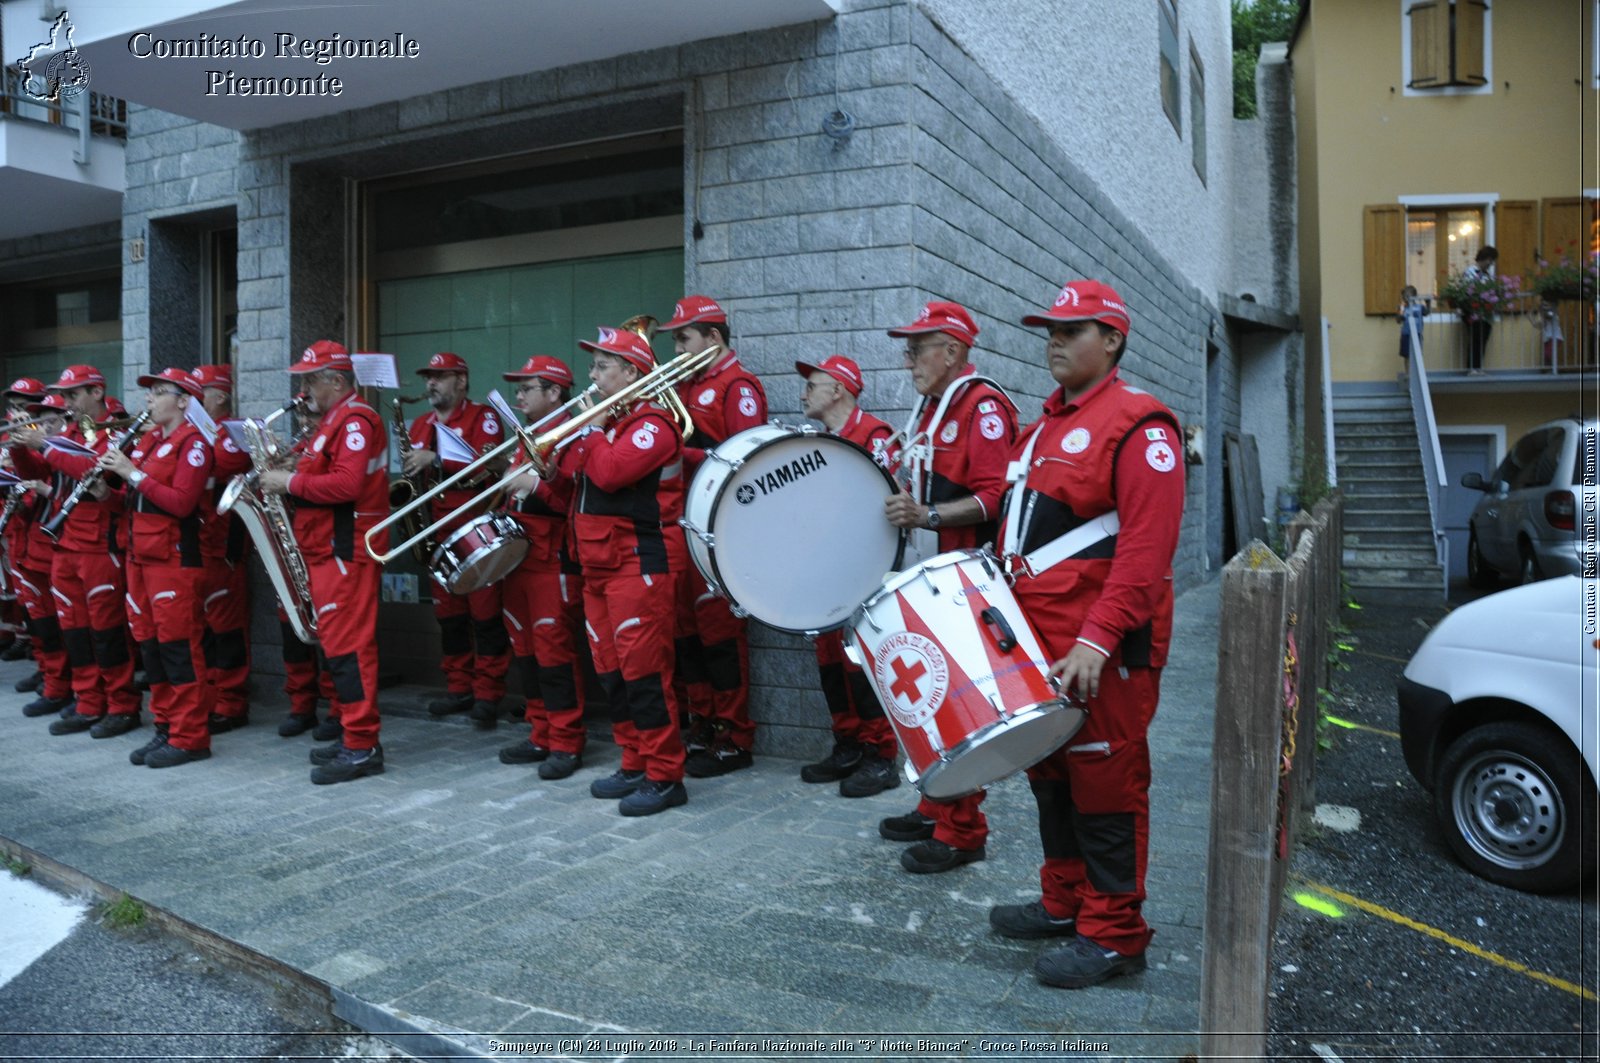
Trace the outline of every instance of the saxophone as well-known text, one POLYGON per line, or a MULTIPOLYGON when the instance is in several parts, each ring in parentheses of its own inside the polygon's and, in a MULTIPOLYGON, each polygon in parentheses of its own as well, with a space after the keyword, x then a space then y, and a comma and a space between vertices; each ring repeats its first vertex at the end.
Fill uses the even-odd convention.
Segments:
MULTIPOLYGON (((389 498, 391 511, 399 511, 420 494, 421 487, 419 478, 403 474, 405 459, 414 451, 402 408, 405 404, 422 401, 426 396, 397 396, 392 399, 392 427, 403 475, 389 482, 389 498)), ((408 541, 418 535, 426 526, 426 517, 421 506, 406 514, 401 523, 402 541, 408 541)), ((414 560, 420 565, 427 565, 434 550, 432 539, 423 539, 410 549, 414 560)))
POLYGON ((267 425, 274 417, 292 411, 305 402, 302 395, 265 420, 247 418, 241 423, 254 470, 234 477, 218 501, 218 514, 235 513, 249 534, 262 561, 273 590, 297 638, 310 646, 317 642, 317 626, 308 573, 302 554, 294 537, 291 519, 283 495, 268 495, 258 489, 260 476, 285 456, 267 425))

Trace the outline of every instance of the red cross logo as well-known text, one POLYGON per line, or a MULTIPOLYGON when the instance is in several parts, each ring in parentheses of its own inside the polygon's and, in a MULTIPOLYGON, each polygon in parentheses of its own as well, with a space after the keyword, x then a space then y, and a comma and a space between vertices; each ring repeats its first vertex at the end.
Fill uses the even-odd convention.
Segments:
POLYGON ((908 668, 903 657, 897 657, 890 663, 896 679, 889 689, 895 697, 904 697, 909 702, 914 704, 921 699, 921 690, 917 681, 927 674, 928 668, 920 661, 914 660, 908 668))

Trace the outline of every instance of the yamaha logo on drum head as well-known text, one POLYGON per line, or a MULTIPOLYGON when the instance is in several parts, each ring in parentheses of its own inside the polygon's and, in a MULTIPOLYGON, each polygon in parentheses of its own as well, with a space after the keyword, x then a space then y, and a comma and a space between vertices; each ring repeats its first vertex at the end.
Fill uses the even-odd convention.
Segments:
POLYGON ((735 493, 736 500, 742 505, 748 505, 755 499, 756 495, 755 488, 749 484, 743 484, 738 487, 735 493))
POLYGON ((921 728, 932 718, 948 691, 949 671, 945 656, 937 643, 923 635, 912 632, 894 633, 877 647, 874 656, 875 677, 890 712, 903 726, 921 728))

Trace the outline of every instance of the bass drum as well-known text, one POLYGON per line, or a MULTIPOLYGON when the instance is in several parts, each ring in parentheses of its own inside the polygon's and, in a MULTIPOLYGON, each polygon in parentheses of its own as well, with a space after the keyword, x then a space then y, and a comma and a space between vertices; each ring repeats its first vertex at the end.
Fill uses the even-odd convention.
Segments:
POLYGON ((885 574, 899 565, 903 534, 883 517, 884 502, 898 490, 893 480, 861 446, 814 429, 765 424, 737 434, 710 452, 694 477, 686 497, 683 523, 692 560, 711 588, 731 601, 736 610, 776 629, 797 633, 816 633, 844 626, 858 605, 881 586, 885 574))

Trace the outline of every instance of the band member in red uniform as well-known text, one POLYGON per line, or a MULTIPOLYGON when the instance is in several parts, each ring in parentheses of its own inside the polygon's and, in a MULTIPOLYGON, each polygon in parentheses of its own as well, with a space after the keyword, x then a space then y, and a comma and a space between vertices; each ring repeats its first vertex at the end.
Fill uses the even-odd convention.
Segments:
POLYGON ((249 572, 244 560, 247 534, 233 514, 217 514, 215 505, 232 477, 251 471, 251 458, 233 441, 224 424, 231 419, 233 384, 231 366, 204 365, 192 370, 191 377, 200 388, 202 406, 219 428, 213 446, 212 471, 203 508, 200 543, 205 573, 203 597, 205 628, 202 643, 210 716, 207 724, 212 734, 224 733, 249 722, 247 693, 250 659, 248 631, 249 619, 249 572))
POLYGON ((127 575, 131 633, 138 642, 149 683, 157 736, 142 749, 144 766, 165 769, 211 756, 203 662, 205 569, 200 540, 202 517, 199 507, 211 474, 212 450, 198 429, 186 419, 187 403, 200 401, 201 387, 186 370, 171 368, 137 378, 139 385, 148 388, 147 408, 153 425, 127 453, 111 447, 97 460, 100 470, 123 479, 130 526, 127 575))
MULTIPOLYGON (((0 547, 4 560, 4 579, 0 581, 0 660, 15 660, 27 655, 31 638, 25 601, 28 592, 18 586, 15 571, 19 563, 26 563, 26 520, 16 520, 26 508, 22 502, 33 497, 30 491, 18 485, 12 485, 3 493, 4 503, 0 505, 0 547)), ((4 393, 5 419, 19 426, 27 421, 27 404, 43 397, 43 383, 23 377, 4 393), (26 393, 16 391, 16 384, 33 389, 26 393)), ((15 475, 14 461, 8 449, 0 449, 0 466, 8 473, 15 475)))
MULTIPOLYGON (((428 705, 435 717, 468 710, 476 726, 486 729, 496 728, 512 652, 502 616, 502 587, 497 582, 464 596, 450 593, 437 579, 431 583, 434 612, 441 629, 442 666, 447 678, 447 696, 428 705)), ((418 417, 409 428, 413 451, 405 458, 404 474, 414 477, 435 469, 441 478, 460 470, 465 462, 441 459, 435 425, 445 425, 456 431, 476 454, 483 454, 503 442, 503 428, 494 409, 467 399, 469 379, 467 362, 456 353, 437 353, 417 373, 425 378, 431 412, 418 417)), ((504 469, 503 462, 463 484, 437 495, 431 504, 432 519, 438 520, 471 498, 483 481, 504 469)), ((439 542, 477 513, 468 514, 444 527, 433 537, 439 542)))
MULTIPOLYGON (((569 464, 567 474, 541 479, 520 447, 513 467, 522 467, 526 474, 510 483, 508 509, 521 524, 531 543, 521 565, 505 578, 502 592, 509 636, 526 692, 525 716, 531 728, 528 738, 499 751, 502 763, 539 763, 539 777, 548 780, 567 778, 581 765, 586 735, 583 721, 584 697, 576 635, 582 624, 582 571, 568 554, 567 542, 573 483, 571 465, 576 456, 571 446, 552 459, 569 464)), ((570 368, 556 358, 536 354, 518 370, 503 374, 505 380, 517 382, 515 400, 529 427, 538 424, 567 403, 574 380, 570 368)), ((540 430, 553 429, 560 421, 552 420, 540 430)))
POLYGON ((289 495, 294 504, 293 533, 307 567, 320 644, 343 726, 342 743, 313 750, 311 782, 328 785, 384 772, 385 765, 379 740, 377 618, 381 568, 363 547, 365 533, 388 514, 388 475, 383 423, 377 413, 357 396, 352 363, 343 345, 321 339, 306 349, 289 371, 308 396, 310 411, 321 418, 294 471, 268 469, 259 479, 263 492, 289 495))
MULTIPOLYGON (((690 565, 679 585, 676 644, 689 731, 687 773, 695 777, 711 777, 750 766, 755 730, 749 714, 748 630, 746 621, 732 614, 729 601, 712 593, 699 571, 690 565)), ((726 350, 713 364, 677 390, 693 418, 694 428, 683 449, 686 481, 708 452, 738 432, 767 423, 767 400, 759 378, 741 364, 731 345, 727 315, 714 299, 691 293, 678 302, 663 329, 672 334, 676 354, 696 353, 718 343, 726 350)))
MULTIPOLYGON (((121 497, 112 494, 122 486, 104 480, 71 511, 52 556, 51 583, 77 703, 76 714, 51 724, 52 733, 65 734, 96 728, 96 737, 112 737, 139 726, 140 697, 133 685, 134 669, 127 626, 124 556, 125 524, 121 497)), ((105 393, 105 377, 91 365, 70 365, 47 390, 60 394, 72 419, 88 418, 100 426, 114 416, 113 401, 105 393)), ((50 511, 41 521, 57 515, 75 483, 96 466, 97 458, 45 447, 42 433, 16 433, 17 442, 41 452, 43 470, 53 474, 50 511)), ((116 432, 96 427, 92 449, 104 453, 116 432)), ((76 419, 62 436, 83 446, 87 438, 76 419)))
MULTIPOLYGON (((280 737, 293 738, 310 731, 315 742, 331 742, 342 737, 343 731, 336 692, 317 645, 301 642, 281 603, 276 603, 276 614, 281 636, 281 656, 285 672, 285 692, 289 701, 289 713, 279 724, 277 732, 280 737), (319 722, 317 712, 319 700, 329 702, 328 714, 319 722)), ((303 457, 311 443, 311 432, 295 427, 310 417, 297 412, 287 415, 291 420, 284 434, 294 441, 289 445, 295 462, 303 457)))
MULTIPOLYGON (((28 642, 40 674, 39 696, 23 707, 24 715, 32 717, 59 714, 73 702, 66 656, 49 580, 55 544, 42 532, 38 518, 48 505, 46 496, 48 472, 40 459, 20 443, 14 433, 8 450, 15 473, 24 479, 13 488, 12 515, 5 529, 12 582, 25 615, 28 642)), ((5 393, 10 415, 32 417, 42 435, 58 435, 64 427, 65 401, 57 395, 46 396, 43 383, 31 378, 19 378, 5 393)))
MULTIPOLYGON (((648 816, 685 803, 689 797, 682 781, 685 755, 679 731, 673 685, 673 610, 675 581, 688 563, 687 547, 677 523, 683 512, 682 442, 677 422, 662 406, 642 400, 621 411, 608 430, 589 432, 575 443, 576 502, 572 518, 584 582, 584 608, 596 671, 607 697, 616 741, 623 751, 620 770, 590 785, 593 797, 620 800, 618 809, 624 816, 648 816)), ((636 332, 601 327, 597 341, 579 344, 593 353, 590 376, 604 396, 614 395, 656 366, 650 344, 636 332)))
MULTIPOLYGON (((842 797, 866 797, 900 785, 895 766, 898 742, 866 674, 846 658, 842 630, 819 634, 814 643, 822 689, 831 716, 834 747, 827 758, 801 768, 801 780, 811 783, 838 781, 842 797)), ((898 454, 884 452, 893 429, 885 422, 861 409, 857 401, 865 383, 857 362, 836 353, 816 363, 796 362, 796 370, 806 382, 801 398, 805 416, 821 422, 829 432, 869 450, 888 469, 898 454)))
POLYGON ((1046 399, 1041 420, 1021 436, 1000 544, 1017 598, 1036 628, 1063 688, 1085 698, 1089 712, 1082 728, 1067 745, 1028 771, 1038 808, 1044 858, 1040 901, 992 908, 990 923, 1003 936, 1023 938, 1068 937, 1067 945, 1039 956, 1034 973, 1045 984, 1076 989, 1145 968, 1144 953, 1153 933, 1141 915, 1147 862, 1150 766, 1147 733, 1157 706, 1161 669, 1167 657, 1173 617, 1172 559, 1178 542, 1185 494, 1180 426, 1171 411, 1153 396, 1124 382, 1117 375, 1131 321, 1122 299, 1110 286, 1091 280, 1068 283, 1051 307, 1022 321, 1050 330, 1045 355, 1058 388, 1046 399))
MULTIPOLYGON (((889 330, 889 335, 906 338, 905 362, 921 400, 912 422, 911 440, 901 460, 913 472, 911 490, 892 497, 885 504, 885 515, 896 527, 934 530, 939 552, 976 547, 993 540, 1009 454, 1016 435, 1016 407, 997 384, 978 375, 968 359, 979 329, 968 312, 956 303, 937 301, 928 303, 911 325, 889 330)), ((938 873, 985 858, 988 827, 980 806, 985 794, 981 793, 942 803, 923 798, 914 812, 880 822, 880 835, 895 841, 920 841, 902 853, 902 866, 914 873, 938 873)))

